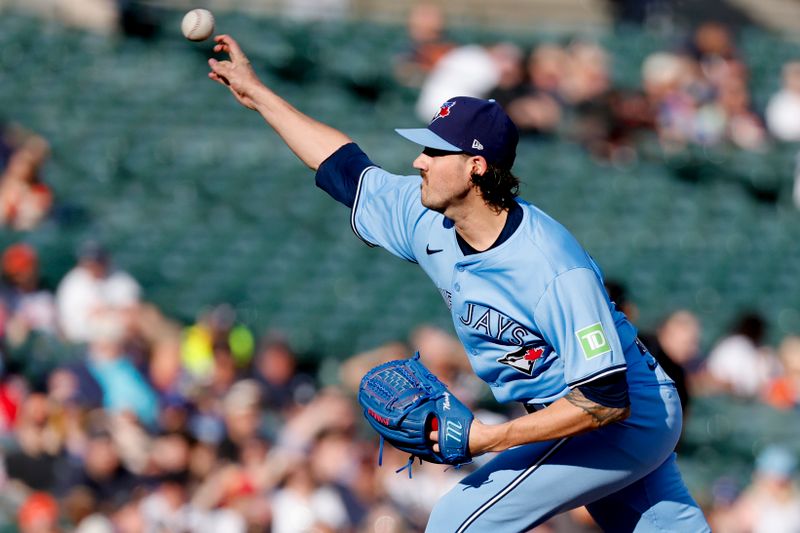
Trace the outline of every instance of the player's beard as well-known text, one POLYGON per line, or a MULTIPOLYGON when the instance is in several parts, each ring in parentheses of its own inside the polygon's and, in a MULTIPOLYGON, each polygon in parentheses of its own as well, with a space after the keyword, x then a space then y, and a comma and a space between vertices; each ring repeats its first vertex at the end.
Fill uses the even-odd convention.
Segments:
POLYGON ((424 207, 443 214, 446 207, 438 202, 434 201, 428 182, 428 177, 425 172, 421 172, 422 181, 420 186, 421 202, 424 207))
POLYGON ((467 197, 469 193, 469 187, 459 191, 436 191, 431 187, 429 177, 427 173, 421 172, 422 181, 420 186, 421 194, 421 202, 423 206, 438 213, 445 214, 447 209, 467 197))

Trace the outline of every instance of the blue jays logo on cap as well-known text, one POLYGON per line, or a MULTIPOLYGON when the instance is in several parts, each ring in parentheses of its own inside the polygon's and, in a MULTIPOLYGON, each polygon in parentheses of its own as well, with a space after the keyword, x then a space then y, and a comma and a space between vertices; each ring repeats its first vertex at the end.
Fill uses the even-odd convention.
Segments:
POLYGON ((440 109, 434 116, 431 121, 431 123, 437 120, 437 119, 446 117, 450 115, 450 109, 454 106, 456 102, 452 101, 448 101, 441 105, 440 109))
POLYGON ((515 125, 497 102, 473 97, 459 96, 449 99, 440 106, 427 128, 397 129, 397 133, 421 146, 447 152, 464 153, 483 156, 488 163, 504 169, 511 169, 515 159, 519 135, 515 125), (448 120, 438 120, 444 118, 448 120))

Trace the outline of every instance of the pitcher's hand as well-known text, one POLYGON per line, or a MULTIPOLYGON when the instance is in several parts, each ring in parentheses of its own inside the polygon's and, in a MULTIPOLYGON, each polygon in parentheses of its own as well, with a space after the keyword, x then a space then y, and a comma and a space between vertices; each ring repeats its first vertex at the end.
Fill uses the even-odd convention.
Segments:
POLYGON ((208 60, 211 71, 208 75, 211 79, 227 86, 236 99, 244 106, 250 109, 255 109, 254 95, 259 88, 264 86, 256 75, 247 57, 233 38, 228 35, 219 35, 214 37, 215 45, 213 51, 219 53, 227 53, 230 59, 219 61, 213 58, 208 60))

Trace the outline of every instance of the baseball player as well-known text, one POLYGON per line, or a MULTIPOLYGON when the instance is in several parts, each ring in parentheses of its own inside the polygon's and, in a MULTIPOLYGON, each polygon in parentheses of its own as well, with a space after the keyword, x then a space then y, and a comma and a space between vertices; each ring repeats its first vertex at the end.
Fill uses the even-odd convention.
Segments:
POLYGON ((229 55, 227 60, 210 59, 210 78, 227 86, 241 104, 258 112, 305 164, 316 171, 316 184, 352 210, 351 229, 366 243, 418 264, 435 283, 451 313, 456 330, 476 374, 488 383, 499 402, 522 401, 529 414, 499 425, 472 424, 468 441, 471 453, 502 452, 467 477, 437 503, 429 519, 428 532, 523 532, 562 511, 585 505, 604 531, 701 532, 711 530, 681 479, 673 451, 681 429, 681 407, 674 385, 637 337, 636 330, 608 299, 598 266, 564 227, 533 205, 517 197, 518 181, 511 172, 518 140, 517 128, 495 101, 456 96, 443 104, 427 128, 397 130, 399 134, 423 147, 413 164, 419 176, 395 176, 375 165, 346 135, 303 114, 262 84, 234 38, 217 35, 214 51, 229 55))

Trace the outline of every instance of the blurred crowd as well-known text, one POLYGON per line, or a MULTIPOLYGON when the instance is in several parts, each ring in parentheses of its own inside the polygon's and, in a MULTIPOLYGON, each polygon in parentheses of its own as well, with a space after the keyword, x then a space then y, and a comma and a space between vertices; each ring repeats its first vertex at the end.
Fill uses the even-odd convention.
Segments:
POLYGON ((456 482, 461 473, 416 465, 413 480, 394 472, 407 458, 389 449, 383 454, 387 468, 377 469, 377 440, 362 424, 353 398, 363 369, 384 360, 408 356, 411 344, 426 353, 427 362, 467 400, 480 395, 464 368, 466 361, 456 340, 438 329, 421 327, 407 344, 396 343, 353 358, 341 366, 341 375, 320 380, 314 365, 306 368, 283 337, 274 331, 258 336, 240 322, 233 307, 224 304, 202 312, 194 324, 183 326, 171 322, 143 299, 141 287, 131 275, 115 267, 106 249, 91 241, 80 248, 76 265, 51 289, 39 276, 37 250, 26 244, 15 244, 3 250, 0 328, 3 349, 0 388, 0 439, 1 446, 0 517, 27 532, 254 531, 412 531, 422 528, 433 501, 456 482), (320 387, 319 381, 338 382, 338 386, 320 387))
POLYGON ((765 109, 755 109, 750 95, 750 72, 738 48, 732 31, 723 24, 712 22, 701 24, 686 42, 672 49, 657 51, 646 57, 641 66, 639 88, 624 88, 613 85, 612 57, 598 42, 586 40, 545 41, 527 50, 511 42, 459 45, 447 37, 446 17, 434 4, 422 4, 413 9, 408 20, 408 50, 396 57, 395 74, 399 82, 421 90, 416 109, 420 120, 428 121, 443 100, 455 94, 494 98, 503 105, 526 136, 561 136, 583 144, 599 158, 625 161, 635 156, 637 141, 643 134, 654 134, 668 153, 690 146, 726 146, 749 151, 764 151, 771 142, 800 142, 800 58, 784 65, 781 89, 771 97, 765 109))
MULTIPOLYGON (((701 396, 722 396, 742 402, 760 403, 766 408, 786 413, 785 423, 794 424, 797 420, 790 414, 797 413, 800 406, 800 335, 787 335, 775 347, 766 342, 768 324, 757 312, 745 312, 738 316, 727 333, 713 343, 707 354, 701 350, 702 325, 697 315, 688 309, 678 309, 666 316, 652 332, 641 332, 640 336, 664 369, 676 383, 684 411, 684 424, 692 415, 692 399, 701 396)), ((800 532, 800 490, 797 485, 798 465, 797 447, 791 442, 770 442, 769 435, 762 435, 765 444, 758 447, 751 480, 745 484, 731 476, 723 476, 715 481, 703 503, 713 531, 723 533, 800 532)), ((639 315, 636 305, 628 300, 623 285, 612 281, 607 283, 608 293, 633 321, 639 315)), ((747 424, 745 419, 732 422, 747 424)))
POLYGON ((39 224, 49 213, 53 201, 51 189, 42 181, 41 170, 49 155, 49 145, 44 138, 17 125, 5 125, 0 122, 0 226, 16 230, 30 230, 39 224))
MULTIPOLYGON (((421 326, 407 338, 350 357, 335 369, 301 358, 283 336, 271 330, 259 336, 239 320, 235 308, 224 304, 202 311, 193 325, 176 324, 143 299, 141 286, 131 275, 115 267, 108 251, 96 242, 86 242, 78 252, 76 265, 52 288, 40 278, 37 251, 24 242, 7 247, 1 255, 0 320, 2 367, 0 383, 0 523, 16 524, 22 532, 137 532, 141 531, 420 532, 435 501, 468 471, 415 463, 410 476, 396 472, 408 459, 394 449, 384 449, 384 468, 377 467, 377 438, 363 422, 354 397, 361 377, 372 366, 419 350, 426 364, 487 424, 523 414, 520 406, 499 406, 487 397, 488 389, 475 377, 456 337, 435 327, 421 326)), ((747 313, 705 354, 701 351, 702 325, 695 314, 686 309, 673 312, 653 331, 641 337, 678 385, 687 417, 691 417, 692 397, 711 394, 737 396, 783 411, 800 407, 800 337, 788 336, 774 349, 765 343, 766 324, 757 314, 747 313)), ((724 477, 716 482, 706 504, 710 519, 720 533, 800 531, 800 496, 793 483, 798 461, 793 449, 776 443, 759 451, 751 484, 744 486, 724 477)), ((577 510, 557 517, 535 531, 561 533, 597 531, 585 511, 577 510)), ((636 322, 639 313, 620 284, 610 281, 607 288, 618 306, 636 322)))
MULTIPOLYGON (((434 503, 468 471, 421 464, 397 474, 408 458, 390 448, 384 449, 384 468, 377 468, 377 438, 362 421, 354 398, 361 376, 374 365, 420 351, 424 362, 487 424, 524 413, 519 406, 498 406, 487 397, 488 389, 476 380, 456 338, 434 327, 422 326, 406 338, 351 357, 334 369, 301 356, 279 331, 254 332, 229 304, 202 310, 193 324, 179 324, 146 300, 137 279, 115 265, 108 249, 98 242, 86 242, 77 251, 75 265, 58 281, 42 278, 37 248, 22 241, 4 248, 0 258, 0 525, 15 524, 22 532, 245 532, 420 532, 434 503)), ((800 142, 800 58, 783 66, 782 86, 762 111, 753 107, 749 91, 749 73, 730 30, 717 23, 702 24, 684 46, 650 54, 641 66, 641 88, 619 88, 612 85, 612 58, 602 46, 592 41, 546 42, 525 50, 513 43, 459 45, 447 38, 444 14, 436 5, 419 4, 410 11, 408 48, 394 59, 394 75, 403 85, 419 89, 418 116, 426 123, 445 98, 457 94, 491 97, 502 103, 527 137, 562 136, 580 143, 598 158, 623 162, 636 157, 638 134, 654 135, 667 153, 688 146, 727 146, 757 152, 776 142, 800 142)), ((800 336, 790 335, 771 347, 764 319, 755 313, 743 313, 706 354, 701 350, 702 324, 690 308, 672 311, 653 331, 642 331, 642 339, 677 383, 687 418, 692 418, 692 397, 723 394, 787 413, 800 408, 800 336)), ((796 447, 759 442, 750 482, 721 478, 703 502, 714 530, 723 533, 800 532, 800 494, 794 483, 797 472, 796 447)), ((44 222, 53 208, 53 194, 40 173, 50 153, 46 139, 14 126, 6 126, 0 139, 0 226, 20 233, 44 222)), ((578 510, 554 518, 536 532, 570 533, 597 531, 586 513, 578 510)), ((608 282, 609 295, 635 324, 639 314, 620 284, 608 282)))

